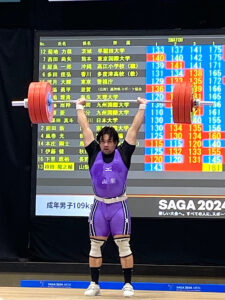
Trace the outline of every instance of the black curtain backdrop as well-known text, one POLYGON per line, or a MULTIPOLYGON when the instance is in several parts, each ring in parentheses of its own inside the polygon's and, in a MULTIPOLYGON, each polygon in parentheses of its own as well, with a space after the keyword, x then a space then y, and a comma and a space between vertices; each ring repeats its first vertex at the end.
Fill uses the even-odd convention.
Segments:
POLYGON ((1 141, 0 153, 1 161, 1 171, 0 210, 0 259, 7 259, 5 260, 27 257, 29 211, 30 199, 29 200, 30 188, 31 144, 31 127, 26 112, 20 108, 16 109, 11 107, 11 101, 19 96, 21 99, 25 98, 28 85, 32 78, 33 44, 33 34, 31 30, 19 29, 9 30, 11 29, 0 29, 0 119, 1 141))
MULTIPOLYGON (((1 143, 0 151, 1 163, 0 222, 0 261, 15 261, 27 259, 34 261, 87 262, 89 249, 88 226, 87 218, 81 218, 31 217, 30 211, 31 197, 31 167, 32 145, 32 129, 28 116, 27 109, 11 107, 11 101, 16 98, 22 99, 26 98, 29 83, 33 80, 33 42, 35 29, 49 30, 70 29, 116 29, 204 29, 217 29, 225 26, 224 9, 224 1, 214 0, 182 1, 178 0, 132 1, 119 1, 50 3, 46 0, 21 0, 22 3, 0 4, 0 121, 1 143)), ((131 246, 135 256, 135 263, 144 264, 169 264, 206 265, 225 266, 225 244, 223 236, 225 228, 225 220, 133 219, 131 246)), ((109 243, 105 246, 103 257, 105 262, 119 262, 117 249, 110 236, 109 243)))
POLYGON ((57 2, 50 2, 47 0, 21 0, 21 3, 0 3, 0 27, 5 28, 17 28, 50 29, 54 30, 63 29, 156 29, 172 29, 176 28, 185 29, 212 28, 221 28, 225 26, 224 13, 224 9, 225 5, 223 0, 182 0, 182 4, 180 0, 113 0, 91 1, 57 2))

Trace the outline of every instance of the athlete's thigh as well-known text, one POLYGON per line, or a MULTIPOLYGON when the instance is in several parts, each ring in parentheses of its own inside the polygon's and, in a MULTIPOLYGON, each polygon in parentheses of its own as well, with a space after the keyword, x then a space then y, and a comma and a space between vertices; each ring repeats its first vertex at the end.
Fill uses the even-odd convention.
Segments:
POLYGON ((115 212, 111 218, 110 223, 110 228, 112 235, 112 236, 119 235, 130 235, 131 233, 131 220, 129 210, 127 204, 127 200, 123 201, 115 203, 115 212))
POLYGON ((89 216, 89 232, 90 236, 101 236, 108 237, 110 232, 109 222, 106 219, 104 215, 105 215, 105 206, 104 208, 105 203, 100 202, 95 199, 89 216))

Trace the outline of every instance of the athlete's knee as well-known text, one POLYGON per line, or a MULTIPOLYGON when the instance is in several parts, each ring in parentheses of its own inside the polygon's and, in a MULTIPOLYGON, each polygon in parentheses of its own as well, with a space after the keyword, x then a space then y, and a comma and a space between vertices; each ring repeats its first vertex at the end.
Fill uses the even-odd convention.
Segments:
POLYGON ((130 256, 132 253, 131 249, 130 248, 130 238, 128 237, 124 237, 120 238, 114 238, 114 240, 117 246, 118 246, 119 256, 123 258, 124 257, 130 256))
POLYGON ((101 258, 102 256, 101 248, 105 241, 104 240, 100 240, 92 238, 90 238, 91 243, 91 247, 90 251, 89 256, 97 258, 101 258))

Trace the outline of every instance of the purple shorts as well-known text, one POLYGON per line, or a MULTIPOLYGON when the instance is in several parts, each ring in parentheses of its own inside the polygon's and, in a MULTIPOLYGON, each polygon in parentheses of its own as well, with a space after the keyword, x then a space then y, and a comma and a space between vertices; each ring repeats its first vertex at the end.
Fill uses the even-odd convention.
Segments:
POLYGON ((108 237, 110 233, 114 236, 117 235, 130 235, 131 231, 131 220, 127 204, 127 200, 109 204, 94 199, 94 202, 90 213, 89 220, 89 230, 90 236, 99 236, 108 237))

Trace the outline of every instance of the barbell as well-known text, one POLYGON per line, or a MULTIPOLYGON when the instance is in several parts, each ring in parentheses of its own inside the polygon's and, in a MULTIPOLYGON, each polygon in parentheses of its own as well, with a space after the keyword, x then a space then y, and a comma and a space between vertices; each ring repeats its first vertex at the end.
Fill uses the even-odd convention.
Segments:
MULTIPOLYGON (((46 123, 51 123, 53 118, 54 112, 54 103, 76 103, 76 100, 67 100, 63 101, 57 100, 53 100, 53 93, 51 84, 48 82, 31 82, 29 86, 28 93, 28 98, 21 101, 12 101, 12 106, 23 106, 28 109, 29 115, 31 122, 35 124, 46 123)), ((203 105, 213 105, 213 102, 207 101, 203 101, 193 98, 193 87, 190 82, 184 81, 185 82, 176 83, 174 86, 173 95, 173 99, 170 101, 148 100, 147 104, 148 103, 168 103, 172 104, 172 108, 173 118, 174 123, 178 123, 191 124, 192 122, 193 112, 198 108, 203 105)), ((137 102, 137 100, 112 100, 118 102, 137 102)), ((109 100, 86 100, 89 102, 105 102, 109 100)))

